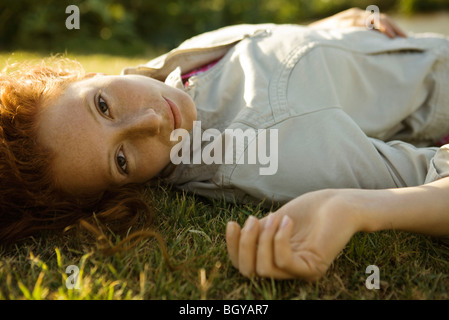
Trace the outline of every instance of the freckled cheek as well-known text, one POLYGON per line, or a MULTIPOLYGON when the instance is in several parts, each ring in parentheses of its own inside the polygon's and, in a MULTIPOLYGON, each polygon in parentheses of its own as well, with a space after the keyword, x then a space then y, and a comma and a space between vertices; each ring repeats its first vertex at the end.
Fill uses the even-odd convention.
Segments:
POLYGON ((171 146, 165 145, 160 143, 156 143, 149 146, 142 147, 138 152, 138 157, 136 165, 137 176, 140 176, 143 180, 147 180, 155 176, 169 164, 170 160, 170 156, 171 146))

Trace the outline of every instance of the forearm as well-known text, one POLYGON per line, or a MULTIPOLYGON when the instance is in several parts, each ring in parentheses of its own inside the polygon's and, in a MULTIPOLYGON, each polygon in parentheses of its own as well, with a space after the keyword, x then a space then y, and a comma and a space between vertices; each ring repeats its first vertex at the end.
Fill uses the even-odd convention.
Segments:
POLYGON ((379 190, 354 190, 351 196, 357 204, 354 211, 354 218, 358 223, 360 231, 400 230, 438 236, 449 235, 449 178, 444 178, 432 183, 420 186, 404 188, 379 190))
POLYGON ((344 27, 353 26, 361 23, 356 21, 360 20, 364 12, 364 11, 358 8, 351 8, 333 15, 314 22, 309 24, 308 27, 325 28, 337 28, 344 27))
POLYGON ((371 12, 366 11, 358 8, 351 8, 324 19, 309 24, 309 27, 314 28, 334 29, 337 28, 360 27, 366 27, 367 21, 377 30, 391 38, 398 36, 402 37, 406 37, 406 35, 389 17, 384 14, 380 14, 376 20, 371 16, 371 12))

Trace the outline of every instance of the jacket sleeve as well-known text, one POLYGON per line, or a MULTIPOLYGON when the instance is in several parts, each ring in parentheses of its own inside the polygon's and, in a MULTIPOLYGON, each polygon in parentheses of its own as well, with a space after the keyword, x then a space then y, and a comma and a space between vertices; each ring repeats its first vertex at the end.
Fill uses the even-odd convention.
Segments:
POLYGON ((145 64, 134 67, 128 67, 122 70, 122 74, 138 74, 148 76, 163 81, 177 67, 181 67, 182 72, 188 72, 198 67, 221 57, 234 45, 243 39, 255 35, 275 26, 272 24, 261 24, 253 25, 246 24, 242 25, 237 25, 226 27, 213 31, 207 32, 186 40, 177 47, 169 52, 150 60, 145 64))
POLYGON ((426 177, 425 183, 429 183, 442 178, 449 176, 449 145, 447 144, 439 148, 430 162, 429 170, 426 177))

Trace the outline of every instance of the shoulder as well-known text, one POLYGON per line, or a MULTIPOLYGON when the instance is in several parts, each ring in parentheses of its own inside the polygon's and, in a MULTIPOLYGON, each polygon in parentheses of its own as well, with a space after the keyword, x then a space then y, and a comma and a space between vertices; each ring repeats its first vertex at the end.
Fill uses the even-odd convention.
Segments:
POLYGON ((272 24, 238 24, 224 27, 214 30, 203 33, 186 40, 179 45, 176 49, 198 48, 205 47, 222 45, 231 42, 250 36, 262 30, 271 29, 276 27, 278 25, 272 24))

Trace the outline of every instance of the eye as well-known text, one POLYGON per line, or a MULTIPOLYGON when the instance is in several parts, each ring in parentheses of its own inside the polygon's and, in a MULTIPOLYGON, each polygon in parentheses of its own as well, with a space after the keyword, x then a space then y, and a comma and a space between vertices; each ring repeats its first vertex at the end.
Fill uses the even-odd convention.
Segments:
POLYGON ((127 161, 126 157, 121 149, 118 153, 116 158, 117 164, 123 173, 127 174, 127 161))
POLYGON ((110 117, 109 107, 106 101, 102 98, 101 93, 98 96, 97 106, 100 112, 104 114, 105 116, 110 117))

